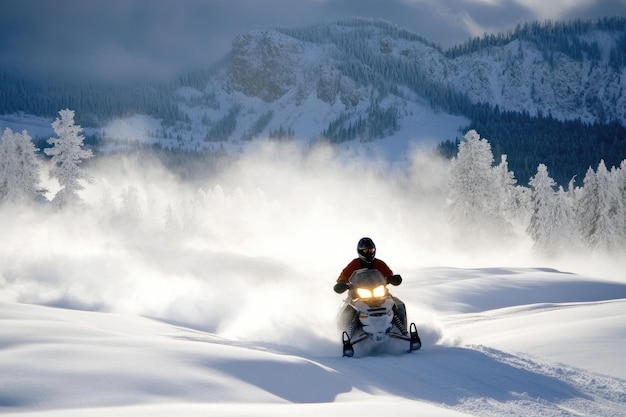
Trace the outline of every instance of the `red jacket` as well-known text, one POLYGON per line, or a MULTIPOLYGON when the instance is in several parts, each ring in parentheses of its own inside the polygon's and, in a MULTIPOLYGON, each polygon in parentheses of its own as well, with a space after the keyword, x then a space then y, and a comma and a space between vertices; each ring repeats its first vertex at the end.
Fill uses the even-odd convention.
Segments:
POLYGON ((337 282, 347 282, 353 272, 359 269, 366 268, 371 268, 379 270, 385 278, 388 278, 394 274, 384 261, 375 258, 370 266, 359 258, 355 258, 346 266, 338 277, 337 282))

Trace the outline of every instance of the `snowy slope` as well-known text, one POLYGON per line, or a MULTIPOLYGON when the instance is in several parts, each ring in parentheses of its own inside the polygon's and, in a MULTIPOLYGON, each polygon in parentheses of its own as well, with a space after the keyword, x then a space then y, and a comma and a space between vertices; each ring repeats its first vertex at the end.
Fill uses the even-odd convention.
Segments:
MULTIPOLYGON (((137 316, 77 311, 8 302, 0 303, 2 349, 0 353, 0 404, 5 415, 101 415, 222 415, 247 416, 359 414, 369 416, 391 413, 451 416, 462 415, 557 416, 570 415, 623 416, 626 397, 626 370, 619 354, 626 332, 623 317, 626 303, 625 299, 545 305, 532 304, 464 314, 436 314, 441 326, 435 333, 431 316, 411 315, 421 328, 425 344, 423 350, 411 354, 382 352, 350 359, 339 357, 340 344, 330 338, 308 348, 296 349, 288 345, 229 340, 207 332, 137 316)), ((510 299, 520 290, 542 291, 533 279, 538 271, 531 269, 474 270, 438 268, 435 273, 487 288, 498 275, 511 273, 509 292, 496 291, 490 295, 508 295, 510 299)), ((596 279, 555 272, 541 274, 545 287, 557 285, 566 292, 569 285, 582 281, 600 287, 610 284, 596 279)), ((418 277, 410 279, 395 291, 407 302, 410 311, 420 311, 418 292, 431 290, 437 285, 420 285, 418 277)), ((441 291, 437 301, 464 302, 459 293, 441 291)), ((615 296, 626 296, 626 285, 613 284, 619 291, 615 296)), ((570 295, 584 300, 586 294, 573 290, 570 295)), ((474 304, 471 310, 482 310, 481 304, 474 304)))

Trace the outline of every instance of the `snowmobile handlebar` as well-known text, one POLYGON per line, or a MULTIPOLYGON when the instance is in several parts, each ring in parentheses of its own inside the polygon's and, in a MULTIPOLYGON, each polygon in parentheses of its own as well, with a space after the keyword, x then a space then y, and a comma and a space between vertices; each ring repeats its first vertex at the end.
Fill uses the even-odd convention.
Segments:
POLYGON ((387 283, 393 285, 393 286, 397 286, 401 284, 402 282, 402 278, 398 273, 387 278, 387 283))
POLYGON ((341 294, 350 288, 350 285, 347 283, 343 282, 339 282, 334 285, 333 289, 336 293, 341 294))
MULTIPOLYGON (((341 294, 352 287, 351 286, 350 284, 346 282, 339 282, 334 285, 333 289, 336 293, 341 294)), ((400 285, 402 281, 402 277, 400 275, 396 274, 391 276, 386 279, 387 284, 392 284, 390 285, 396 286, 400 285)))

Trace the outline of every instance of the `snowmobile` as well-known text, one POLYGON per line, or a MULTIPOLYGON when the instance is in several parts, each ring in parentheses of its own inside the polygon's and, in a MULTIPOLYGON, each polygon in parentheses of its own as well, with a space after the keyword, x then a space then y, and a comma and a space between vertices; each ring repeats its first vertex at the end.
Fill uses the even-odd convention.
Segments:
POLYGON ((343 356, 352 357, 354 353, 354 345, 363 341, 368 341, 372 344, 380 344, 392 338, 404 340, 409 342, 409 352, 421 349, 421 343, 415 323, 411 323, 408 332, 406 332, 407 326, 406 312, 403 304, 398 302, 389 292, 387 288, 387 284, 398 285, 401 281, 400 276, 396 275, 387 280, 380 271, 373 269, 359 269, 352 274, 347 283, 343 284, 348 293, 339 310, 338 319, 339 330, 342 331, 343 356))

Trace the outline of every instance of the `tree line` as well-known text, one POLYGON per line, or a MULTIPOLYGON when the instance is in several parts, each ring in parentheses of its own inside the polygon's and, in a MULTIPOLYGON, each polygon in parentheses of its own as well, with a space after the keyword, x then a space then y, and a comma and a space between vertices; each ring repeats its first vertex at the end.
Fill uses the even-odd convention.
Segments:
POLYGON ((622 252, 626 242, 626 159, 609 169, 602 159, 595 170, 590 166, 585 174, 582 186, 575 186, 571 180, 566 188, 557 184, 551 176, 546 164, 540 164, 526 186, 518 185, 514 175, 508 168, 507 155, 502 155, 499 164, 495 165, 490 143, 474 130, 470 130, 459 144, 457 156, 452 159, 450 167, 449 192, 446 214, 460 241, 467 244, 473 244, 496 237, 504 241, 514 235, 514 230, 521 228, 531 237, 537 250, 548 255, 574 251, 597 250, 612 252, 622 252))
MULTIPOLYGON (((626 127, 615 121, 606 124, 596 123, 584 123, 579 120, 562 121, 540 113, 536 116, 532 116, 527 112, 500 111, 498 107, 494 107, 485 104, 476 106, 471 114, 472 123, 460 129, 464 132, 475 130, 488 138, 495 158, 499 159, 504 154, 508 155, 508 164, 518 179, 526 181, 534 174, 538 165, 543 163, 551 167, 551 175, 559 184, 567 184, 573 177, 579 185, 583 179, 588 167, 596 165, 602 158, 608 166, 618 166, 626 156, 626 127)), ((442 141, 438 146, 439 153, 448 158, 456 156, 460 139, 442 141)))
MULTIPOLYGON (((458 144, 458 151, 448 165, 448 197, 445 211, 449 224, 460 241, 471 245, 495 239, 505 241, 515 236, 517 231, 522 230, 532 239, 538 251, 548 254, 580 250, 598 250, 621 253, 626 244, 626 159, 608 168, 604 160, 598 161, 596 169, 589 166, 579 187, 571 179, 565 188, 552 178, 546 164, 540 163, 526 185, 520 185, 510 169, 507 154, 500 155, 499 163, 495 164, 491 144, 474 130, 469 130, 458 144)), ((82 202, 78 193, 92 179, 86 170, 81 167, 82 162, 94 156, 85 146, 81 127, 75 124, 73 110, 61 110, 52 125, 57 137, 48 138, 49 147, 43 150, 49 159, 51 177, 59 181, 60 189, 50 202, 57 207, 77 206, 82 202)), ((40 187, 41 157, 27 132, 16 133, 7 127, 0 138, 0 204, 24 204, 39 201, 47 191, 40 187)), ((190 156, 175 163, 185 167, 196 166, 190 156)), ((199 163, 204 167, 206 160, 199 163)))
MULTIPOLYGON (((595 21, 579 19, 567 22, 548 20, 541 22, 535 21, 517 25, 514 29, 496 34, 485 34, 481 37, 474 37, 462 44, 454 46, 445 51, 444 55, 452 59, 496 46, 504 46, 515 40, 534 42, 549 62, 555 52, 560 52, 579 62, 587 58, 596 64, 603 59, 597 40, 582 41, 580 37, 592 31, 609 31, 626 33, 626 17, 603 17, 595 21)), ((621 70, 626 63, 626 34, 617 38, 609 53, 609 65, 617 71, 621 70)))
POLYGON ((189 119, 179 108, 174 98, 174 86, 147 82, 134 82, 124 83, 66 80, 59 79, 39 80, 31 79, 18 74, 0 70, 0 114, 10 114, 23 113, 47 117, 54 117, 60 108, 72 107, 78 112, 77 123, 87 126, 95 127, 103 125, 111 119, 138 113, 151 115, 162 120, 165 125, 173 125, 177 121, 184 121, 189 119))

